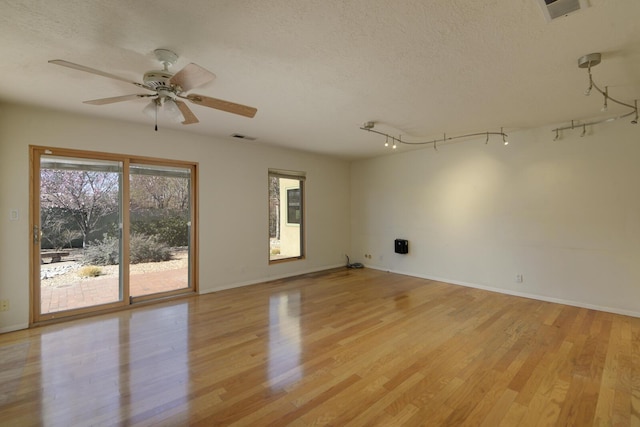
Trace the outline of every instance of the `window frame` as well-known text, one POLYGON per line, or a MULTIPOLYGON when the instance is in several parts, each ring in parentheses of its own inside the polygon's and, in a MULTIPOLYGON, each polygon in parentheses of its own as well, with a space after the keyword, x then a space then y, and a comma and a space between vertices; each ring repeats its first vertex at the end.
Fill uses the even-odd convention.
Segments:
POLYGON ((268 169, 268 216, 269 220, 268 235, 268 261, 269 265, 298 260, 306 259, 306 237, 305 232, 306 224, 305 201, 306 193, 305 189, 306 177, 306 172, 291 171, 276 169, 268 169), (299 255, 283 257, 273 257, 271 243, 271 219, 273 206, 271 194, 271 178, 278 178, 296 180, 299 184, 297 188, 300 192, 299 201, 300 219, 298 223, 293 223, 289 222, 288 192, 295 188, 282 186, 279 190, 278 211, 282 210, 281 205, 283 202, 283 193, 285 196, 285 201, 284 218, 280 218, 280 212, 278 216, 280 224, 290 227, 298 229, 300 242, 299 255))
POLYGON ((130 198, 129 178, 131 165, 173 169, 190 169, 190 230, 189 283, 188 287, 149 296, 131 297, 129 283, 129 261, 121 262, 120 278, 121 298, 116 302, 46 313, 41 313, 40 242, 30 234, 29 238, 36 244, 29 244, 29 272, 30 306, 29 321, 30 326, 88 315, 98 314, 109 311, 125 309, 135 304, 155 300, 159 301, 199 293, 199 237, 198 225, 199 211, 198 176, 199 166, 197 162, 76 149, 29 145, 29 174, 30 178, 29 195, 29 231, 41 229, 39 196, 40 185, 41 157, 46 156, 52 158, 58 157, 69 158, 81 163, 85 161, 113 161, 122 163, 120 196, 121 224, 120 260, 129 260, 130 224, 129 211, 128 207, 130 198))

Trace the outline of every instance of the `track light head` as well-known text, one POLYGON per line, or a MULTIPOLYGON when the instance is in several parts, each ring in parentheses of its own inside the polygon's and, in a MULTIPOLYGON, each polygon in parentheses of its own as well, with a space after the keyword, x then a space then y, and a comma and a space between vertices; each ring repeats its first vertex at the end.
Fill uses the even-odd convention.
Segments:
POLYGON ((604 103, 602 108, 601 111, 604 112, 608 111, 608 97, 609 99, 608 92, 608 85, 605 89, 603 96, 604 96, 604 103))

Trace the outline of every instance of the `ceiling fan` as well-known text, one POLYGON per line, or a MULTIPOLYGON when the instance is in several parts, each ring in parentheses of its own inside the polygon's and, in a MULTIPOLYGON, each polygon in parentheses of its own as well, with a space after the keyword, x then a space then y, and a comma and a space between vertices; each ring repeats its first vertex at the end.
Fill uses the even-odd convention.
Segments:
POLYGON ((99 70, 62 60, 57 59, 48 61, 50 63, 126 82, 147 90, 153 93, 134 94, 84 101, 85 104, 101 105, 143 98, 151 98, 151 103, 142 111, 151 115, 155 113, 157 118, 158 109, 162 107, 173 118, 185 125, 199 123, 198 119, 183 100, 187 100, 194 104, 203 106, 251 118, 255 116, 257 109, 252 107, 198 94, 188 93, 191 89, 201 86, 215 79, 214 74, 194 63, 190 63, 174 74, 168 69, 177 62, 178 55, 168 49, 156 49, 154 53, 156 57, 163 65, 163 70, 154 70, 146 72, 143 76, 143 83, 135 82, 125 78, 99 70))

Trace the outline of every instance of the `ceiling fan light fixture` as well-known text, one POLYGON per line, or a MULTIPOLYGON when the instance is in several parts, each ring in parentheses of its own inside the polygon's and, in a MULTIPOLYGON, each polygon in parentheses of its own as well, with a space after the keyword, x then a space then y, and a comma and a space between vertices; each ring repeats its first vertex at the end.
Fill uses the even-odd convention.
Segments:
POLYGON ((142 111, 144 114, 151 118, 155 118, 156 116, 157 106, 158 108, 157 102, 154 98, 153 100, 151 100, 149 104, 146 105, 142 111))
POLYGON ((185 119, 182 113, 173 99, 166 99, 164 103, 164 111, 169 118, 173 121, 179 123, 185 121, 185 119))

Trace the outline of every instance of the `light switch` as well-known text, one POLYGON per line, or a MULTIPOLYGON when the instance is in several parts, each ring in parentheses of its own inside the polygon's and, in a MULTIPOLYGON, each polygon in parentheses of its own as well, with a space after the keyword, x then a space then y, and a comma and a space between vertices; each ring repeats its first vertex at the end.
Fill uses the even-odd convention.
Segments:
POLYGON ((11 211, 10 209, 10 213, 9 217, 11 221, 17 221, 19 218, 19 214, 17 209, 12 209, 11 211))

